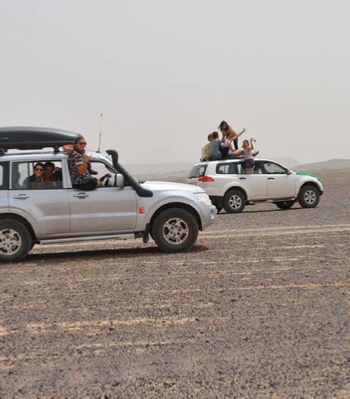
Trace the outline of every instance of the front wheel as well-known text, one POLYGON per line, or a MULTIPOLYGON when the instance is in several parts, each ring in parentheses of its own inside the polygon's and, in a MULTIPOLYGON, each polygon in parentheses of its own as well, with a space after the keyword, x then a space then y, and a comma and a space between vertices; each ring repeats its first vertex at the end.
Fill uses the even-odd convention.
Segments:
POLYGON ((31 236, 27 228, 20 222, 16 220, 6 219, 0 220, 0 261, 9 262, 18 262, 25 258, 31 249, 33 245, 33 241, 31 236))
POLYGON ((246 199, 244 194, 241 191, 237 190, 231 190, 226 193, 226 194, 224 198, 224 208, 227 213, 238 213, 242 212, 245 207, 246 203, 246 199))
POLYGON ((319 202, 320 198, 320 194, 318 189, 316 187, 312 186, 303 186, 300 191, 298 200, 300 205, 304 208, 312 208, 317 206, 319 202))
POLYGON ((281 202, 276 202, 275 204, 279 209, 286 210, 290 209, 293 205, 294 205, 295 201, 283 201, 281 202))
POLYGON ((172 209, 168 209, 160 213, 155 220, 152 227, 152 233, 151 235, 159 248, 164 252, 171 253, 189 250, 196 242, 198 235, 198 225, 193 215, 189 212, 183 209, 177 208, 172 209))

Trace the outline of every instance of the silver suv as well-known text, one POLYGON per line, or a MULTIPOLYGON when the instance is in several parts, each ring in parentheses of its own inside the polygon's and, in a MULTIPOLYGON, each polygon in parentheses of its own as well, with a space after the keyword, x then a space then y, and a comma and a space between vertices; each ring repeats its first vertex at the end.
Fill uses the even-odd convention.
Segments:
POLYGON ((67 154, 58 149, 65 143, 73 143, 79 134, 48 128, 13 127, 0 129, 0 260, 14 262, 23 260, 35 244, 61 243, 86 240, 140 238, 147 242, 150 235, 161 250, 167 252, 176 252, 188 250, 195 244, 199 232, 214 222, 217 212, 203 189, 183 184, 164 182, 139 182, 133 177, 119 164, 117 151, 108 150, 106 154, 98 152, 93 153, 90 158, 92 168, 102 176, 108 174, 103 187, 88 191, 72 188, 67 154), (54 182, 36 188, 24 184, 34 172, 34 165, 39 162, 44 163, 49 162, 54 164, 57 176, 54 182), (50 146, 51 150, 41 150, 50 146), (13 149, 21 150, 13 153, 13 149))
POLYGON ((302 172, 295 172, 284 166, 276 162, 266 159, 255 159, 255 168, 254 173, 248 174, 244 167, 244 161, 241 159, 234 160, 214 161, 198 163, 191 170, 188 176, 187 183, 201 187, 206 191, 212 202, 217 208, 219 213, 223 207, 227 213, 237 213, 242 212, 246 205, 251 205, 260 202, 272 202, 279 208, 285 210, 291 208, 297 200, 303 208, 311 208, 316 207, 324 190, 323 184, 320 178, 313 174, 302 172))

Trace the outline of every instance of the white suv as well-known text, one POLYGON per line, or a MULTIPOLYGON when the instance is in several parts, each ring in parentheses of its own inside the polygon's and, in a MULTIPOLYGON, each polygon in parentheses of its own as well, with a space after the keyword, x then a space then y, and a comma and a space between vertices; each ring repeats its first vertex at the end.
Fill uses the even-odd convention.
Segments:
POLYGON ((197 163, 191 170, 188 176, 187 183, 201 187, 207 192, 213 204, 217 207, 219 212, 223 207, 227 213, 237 213, 242 212, 246 205, 254 204, 260 202, 272 202, 279 208, 285 210, 291 208, 297 200, 303 208, 313 208, 319 203, 320 197, 323 193, 324 189, 321 179, 315 175, 303 172, 295 172, 284 166, 276 162, 266 159, 255 159, 255 168, 254 173, 248 174, 244 168, 244 161, 241 159, 234 160, 212 161, 197 163))
POLYGON ((0 129, 0 261, 21 261, 35 244, 65 243, 71 241, 138 238, 147 243, 150 235, 163 252, 176 252, 188 250, 195 244, 199 230, 203 230, 214 222, 217 212, 203 188, 168 182, 139 182, 126 171, 118 161, 118 153, 114 150, 108 150, 106 154, 94 151, 90 158, 93 170, 104 175, 109 174, 110 178, 105 180, 105 186, 91 191, 73 188, 71 180, 67 154, 58 149, 64 144, 73 143, 79 134, 48 128, 12 127, 0 129), (39 163, 43 164, 48 163, 53 164, 57 172, 56 181, 29 185, 25 183, 33 174, 35 165, 39 163), (14 149, 21 150, 14 153, 9 152, 14 149), (50 150, 40 151, 50 146, 50 150))

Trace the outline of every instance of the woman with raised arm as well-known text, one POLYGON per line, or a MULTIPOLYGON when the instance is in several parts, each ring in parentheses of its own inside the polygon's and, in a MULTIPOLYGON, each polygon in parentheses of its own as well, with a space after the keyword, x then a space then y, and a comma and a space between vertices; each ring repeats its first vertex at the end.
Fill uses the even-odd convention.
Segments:
POLYGON ((245 127, 240 133, 236 133, 233 129, 226 121, 222 121, 218 127, 219 129, 222 133, 222 142, 225 143, 225 141, 227 138, 228 134, 232 134, 233 138, 232 141, 233 139, 234 146, 236 150, 239 148, 238 143, 238 139, 245 131, 245 127))
POLYGON ((253 155, 254 147, 254 143, 253 145, 254 139, 252 138, 251 137, 250 142, 247 140, 243 141, 244 160, 244 166, 247 173, 253 173, 255 165, 254 157, 253 155))

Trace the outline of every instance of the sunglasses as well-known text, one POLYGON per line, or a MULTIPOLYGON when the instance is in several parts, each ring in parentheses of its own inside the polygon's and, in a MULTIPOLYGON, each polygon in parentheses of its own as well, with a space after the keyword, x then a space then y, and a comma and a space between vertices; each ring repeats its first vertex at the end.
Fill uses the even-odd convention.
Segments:
POLYGON ((39 168, 35 168, 35 171, 43 171, 45 169, 39 168))
POLYGON ((84 142, 78 142, 79 145, 86 145, 88 143, 84 142))

